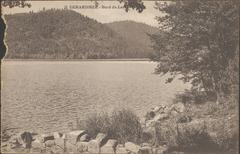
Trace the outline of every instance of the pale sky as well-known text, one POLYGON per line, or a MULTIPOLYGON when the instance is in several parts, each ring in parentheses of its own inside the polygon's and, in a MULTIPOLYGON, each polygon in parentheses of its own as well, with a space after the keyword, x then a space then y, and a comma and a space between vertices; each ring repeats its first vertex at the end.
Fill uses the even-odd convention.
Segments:
MULTIPOLYGON (((163 15, 160 11, 154 8, 155 4, 154 3, 156 2, 152 1, 144 1, 146 8, 142 13, 139 13, 135 10, 130 9, 130 10, 131 11, 127 12, 123 9, 103 9, 102 6, 123 6, 123 3, 120 4, 118 1, 98 1, 99 3, 99 8, 95 9, 85 9, 87 8, 71 9, 91 18, 95 19, 100 22, 103 23, 107 23, 116 21, 129 20, 133 20, 133 21, 145 23, 153 26, 157 26, 158 25, 155 19, 156 16, 160 16, 163 15)), ((63 6, 68 6, 68 9, 71 6, 75 5, 79 6, 86 5, 95 5, 94 1, 31 1, 33 2, 29 2, 32 6, 29 8, 17 8, 19 7, 9 9, 7 6, 7 8, 3 8, 3 13, 6 14, 11 14, 28 12, 30 11, 37 12, 41 10, 45 7, 45 9, 55 8, 59 8, 60 9, 65 7, 63 6)))

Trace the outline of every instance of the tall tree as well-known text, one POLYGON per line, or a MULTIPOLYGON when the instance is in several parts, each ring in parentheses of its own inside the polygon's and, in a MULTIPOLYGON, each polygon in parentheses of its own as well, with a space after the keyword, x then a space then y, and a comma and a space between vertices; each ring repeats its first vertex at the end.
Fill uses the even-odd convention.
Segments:
POLYGON ((181 74, 183 81, 192 83, 192 90, 197 90, 204 89, 207 93, 214 92, 218 103, 219 98, 225 94, 228 94, 232 87, 231 85, 236 83, 230 82, 230 76, 229 72, 236 73, 238 73, 239 69, 238 64, 235 62, 234 65, 235 72, 231 70, 233 65, 232 61, 236 61, 234 58, 239 54, 238 46, 239 40, 239 2, 234 0, 224 1, 211 1, 190 0, 186 1, 178 1, 170 3, 156 3, 156 8, 165 13, 165 16, 157 17, 159 23, 159 27, 162 32, 161 34, 156 34, 151 36, 154 43, 154 47, 155 51, 152 56, 151 59, 159 62, 156 72, 164 74, 168 73, 172 76, 166 81, 171 82, 177 75, 181 74))

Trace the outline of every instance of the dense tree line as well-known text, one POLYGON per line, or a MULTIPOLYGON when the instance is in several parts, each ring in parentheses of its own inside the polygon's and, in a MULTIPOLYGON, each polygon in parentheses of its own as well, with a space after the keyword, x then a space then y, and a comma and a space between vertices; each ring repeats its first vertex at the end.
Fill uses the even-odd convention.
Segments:
MULTIPOLYGON (((77 31, 78 35, 81 32, 85 34, 81 34, 89 37, 93 37, 98 36, 97 38, 89 40, 85 38, 82 40, 78 40, 78 44, 75 40, 67 45, 63 45, 62 49, 66 49, 65 53, 59 49, 59 45, 63 42, 53 41, 54 37, 53 34, 57 38, 54 25, 47 25, 48 23, 44 24, 44 22, 39 23, 39 25, 43 24, 41 27, 39 26, 35 28, 39 28, 39 32, 42 32, 39 37, 35 37, 31 40, 29 36, 35 32, 31 32, 32 25, 28 26, 26 21, 18 24, 25 26, 20 32, 18 29, 13 30, 14 35, 16 34, 19 40, 12 40, 12 38, 7 38, 10 54, 7 55, 7 58, 139 58, 146 57, 146 53, 142 53, 138 55, 129 56, 133 53, 127 54, 126 47, 126 42, 117 36, 110 30, 106 30, 106 27, 102 32, 110 35, 109 41, 108 42, 104 35, 104 38, 99 37, 99 33, 95 35, 95 30, 91 30, 87 32, 82 31, 86 30, 86 26, 84 26, 77 31), (76 47, 71 46, 76 43, 77 45, 82 44, 81 48, 76 49, 76 47), (31 53, 30 49, 34 49, 35 53, 31 53), (53 44, 50 48, 50 41, 53 44), (21 45, 22 43, 26 43, 25 46, 21 45), (30 31, 24 31, 25 28, 30 31), (101 43, 97 41, 106 41, 101 43), (92 44, 92 47, 86 44, 92 44), (29 37, 25 39, 24 36, 29 37), (53 40, 47 40, 51 38, 53 40), (84 44, 82 42, 88 42, 84 44), (54 52, 54 56, 52 52, 54 52)), ((139 12, 142 12, 145 8, 141 0, 119 0, 120 3, 124 3, 124 6, 127 12, 130 8, 135 9, 139 12)), ((31 4, 23 0, 5 0, 1 2, 1 6, 10 8, 17 7, 31 7, 31 4)), ((30 20, 35 21, 40 18, 31 11, 30 12, 30 20), (35 19, 33 18, 38 17, 35 19)), ((91 25, 93 29, 99 27, 96 29, 103 28, 98 24, 93 24, 89 23, 86 25, 91 25)), ((5 49, 1 56, 2 58, 5 54, 5 49)), ((58 21, 54 20, 56 21, 51 24, 57 24, 58 21)), ((0 48, 5 48, 4 43, 0 48)), ((71 30, 70 29, 68 35, 71 35, 71 30)), ((9 16, 8 19, 15 18, 9 16)), ((18 16, 23 19, 22 15, 18 16)), ((21 22, 21 20, 17 20, 17 22, 21 22)), ((131 52, 129 48, 127 52, 131 52)), ((86 20, 85 24, 88 22, 86 20)), ((95 3, 97 4, 97 0, 95 3)), ((9 34, 11 29, 10 28, 9 34)))
POLYGON ((203 91, 209 94, 215 94, 218 102, 223 97, 230 94, 234 91, 237 93, 239 66, 239 61, 237 57, 239 57, 239 2, 234 0, 226 1, 180 1, 169 3, 156 3, 158 9, 166 14, 165 16, 157 18, 162 32, 161 35, 152 35, 152 39, 154 43, 155 53, 150 57, 154 60, 160 62, 156 70, 159 73, 164 74, 168 73, 172 75, 168 80, 169 83, 179 74, 183 75, 182 79, 183 81, 192 83, 192 90, 203 91))
POLYGON ((75 58, 79 59, 98 58, 123 58, 127 57, 126 50, 127 50, 125 41, 115 32, 106 26, 92 19, 70 10, 59 10, 53 9, 51 10, 43 11, 36 13, 27 13, 12 15, 6 15, 7 24, 8 26, 6 40, 9 50, 6 58, 67 58, 71 59, 75 58))

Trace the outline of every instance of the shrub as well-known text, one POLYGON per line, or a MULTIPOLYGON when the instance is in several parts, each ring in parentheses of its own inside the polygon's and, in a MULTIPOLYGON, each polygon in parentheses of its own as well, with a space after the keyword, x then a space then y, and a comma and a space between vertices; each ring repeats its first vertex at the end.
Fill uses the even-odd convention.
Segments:
POLYGON ((211 135, 212 140, 221 151, 225 151, 233 154, 238 152, 235 151, 239 150, 237 148, 239 137, 239 128, 237 120, 237 115, 233 115, 229 116, 230 115, 222 117, 221 117, 217 119, 207 121, 209 135, 212 131, 214 135, 211 135), (230 151, 232 152, 229 152, 230 151))
POLYGON ((95 137, 99 132, 108 134, 108 138, 110 138, 117 139, 119 143, 124 143, 128 141, 133 141, 131 142, 139 143, 141 140, 142 130, 141 125, 139 119, 132 111, 124 109, 123 109, 119 111, 113 111, 111 115, 109 115, 105 113, 98 114, 94 114, 90 116, 85 120, 83 125, 77 127, 87 130, 90 136, 95 137))
POLYGON ((88 134, 93 137, 97 137, 96 136, 99 132, 104 133, 108 133, 110 131, 111 123, 109 115, 105 113, 100 113, 98 114, 94 113, 96 114, 92 114, 89 116, 87 118, 83 123, 78 125, 78 129, 79 128, 86 130, 87 130, 88 134))
POLYGON ((170 147, 176 147, 177 145, 176 139, 177 135, 176 126, 176 121, 175 123, 174 119, 170 119, 164 123, 158 123, 155 127, 157 133, 157 137, 156 137, 158 141, 156 141, 160 144, 166 144, 170 147))
POLYGON ((191 89, 192 90, 185 90, 185 92, 184 93, 176 94, 174 99, 173 102, 178 103, 176 102, 181 102, 185 104, 191 103, 196 104, 200 104, 204 103, 208 101, 214 101, 216 100, 215 96, 211 93, 209 92, 207 93, 203 91, 199 91, 191 89))
POLYGON ((179 130, 179 128, 177 125, 177 137, 176 139, 178 146, 184 149, 189 150, 199 151, 199 150, 203 151, 204 150, 209 151, 214 150, 216 149, 216 145, 212 140, 210 136, 207 131, 205 124, 204 124, 197 127, 192 126, 188 127, 182 127, 182 130, 179 130))
POLYGON ((139 143, 141 139, 142 132, 142 128, 138 117, 131 111, 129 110, 124 109, 122 110, 113 112, 111 118, 111 127, 110 129, 111 131, 109 135, 114 138, 117 138, 120 143, 125 143, 123 142, 131 141, 137 143, 139 143))
POLYGON ((171 148, 174 149, 179 149, 187 151, 191 150, 196 151, 203 150, 211 151, 214 147, 214 150, 216 146, 213 142, 207 131, 207 130, 204 124, 200 122, 198 123, 188 124, 190 123, 184 124, 176 124, 176 122, 171 121, 167 122, 168 123, 158 125, 157 130, 158 128, 159 133, 158 134, 159 143, 164 142, 171 148))
POLYGON ((238 119, 233 115, 228 118, 230 116, 226 116, 211 118, 201 118, 197 120, 196 119, 189 123, 185 123, 177 124, 175 119, 168 119, 167 121, 160 123, 155 126, 158 131, 157 138, 159 143, 165 143, 171 148, 169 149, 199 152, 214 152, 233 153, 231 154, 237 153, 238 149, 238 136, 239 136, 237 123, 236 120, 238 119))

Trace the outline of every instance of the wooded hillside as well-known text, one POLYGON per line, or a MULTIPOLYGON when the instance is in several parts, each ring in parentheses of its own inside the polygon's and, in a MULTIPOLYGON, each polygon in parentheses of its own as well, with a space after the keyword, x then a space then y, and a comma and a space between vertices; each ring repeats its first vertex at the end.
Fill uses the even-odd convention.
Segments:
POLYGON ((147 25, 127 22, 124 24, 117 23, 113 24, 112 28, 71 10, 56 10, 52 9, 52 10, 41 11, 36 13, 31 12, 11 15, 6 15, 5 18, 7 21, 7 31, 6 42, 8 46, 8 52, 5 58, 20 59, 87 59, 114 58, 145 58, 151 50, 148 46, 150 44, 142 42, 150 42, 150 40, 146 41, 147 34, 142 33, 146 31, 138 31, 142 28, 148 27, 147 25), (135 30, 131 29, 125 27, 125 24, 140 25, 141 27, 135 27, 135 30), (124 37, 122 34, 124 29, 129 35, 124 37), (133 41, 131 37, 137 38, 141 41, 133 41), (114 28, 117 24, 119 28, 114 28), (132 31, 132 35, 128 33, 132 31))

